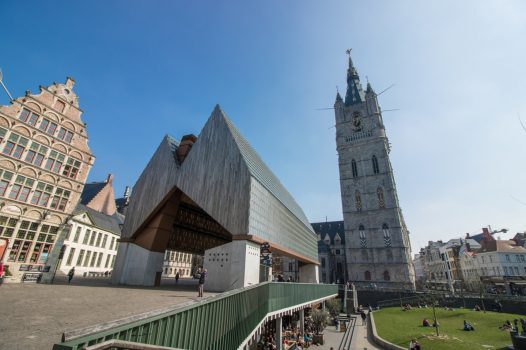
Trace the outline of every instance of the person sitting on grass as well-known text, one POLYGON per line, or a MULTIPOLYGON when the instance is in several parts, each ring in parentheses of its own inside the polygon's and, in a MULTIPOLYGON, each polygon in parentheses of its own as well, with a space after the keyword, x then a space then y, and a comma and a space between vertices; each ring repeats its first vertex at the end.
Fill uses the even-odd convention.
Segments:
POLYGON ((421 347, 419 343, 416 339, 412 339, 409 345, 409 349, 412 350, 421 350, 421 347))
POLYGON ((469 323, 465 320, 464 321, 464 325, 463 330, 466 331, 474 331, 474 327, 469 323))
POLYGON ((507 321, 500 327, 499 328, 500 330, 505 331, 512 331, 513 329, 513 327, 510 321, 509 320, 505 320, 507 321))
POLYGON ((477 305, 479 304, 475 305, 474 310, 475 311, 481 311, 481 309, 479 305, 477 305))
POLYGON ((422 322, 422 326, 425 327, 429 327, 431 326, 430 322, 426 319, 424 318, 422 322))

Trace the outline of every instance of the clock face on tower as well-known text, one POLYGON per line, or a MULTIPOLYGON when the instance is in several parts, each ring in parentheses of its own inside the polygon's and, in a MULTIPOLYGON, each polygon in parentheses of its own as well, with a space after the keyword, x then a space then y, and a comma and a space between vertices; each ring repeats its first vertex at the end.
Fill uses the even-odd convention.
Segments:
POLYGON ((360 131, 362 128, 362 119, 359 113, 358 114, 357 112, 353 114, 352 121, 352 126, 354 131, 360 131))

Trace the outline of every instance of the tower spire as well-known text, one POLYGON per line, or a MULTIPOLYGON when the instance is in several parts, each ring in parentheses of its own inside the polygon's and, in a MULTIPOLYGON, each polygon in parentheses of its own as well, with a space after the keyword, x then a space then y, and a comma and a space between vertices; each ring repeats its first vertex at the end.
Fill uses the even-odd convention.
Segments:
POLYGON ((345 105, 348 106, 360 103, 365 101, 364 93, 361 85, 359 76, 357 71, 353 64, 352 58, 351 57, 351 53, 352 49, 348 49, 346 52, 349 56, 349 65, 347 73, 347 90, 345 100, 345 105))

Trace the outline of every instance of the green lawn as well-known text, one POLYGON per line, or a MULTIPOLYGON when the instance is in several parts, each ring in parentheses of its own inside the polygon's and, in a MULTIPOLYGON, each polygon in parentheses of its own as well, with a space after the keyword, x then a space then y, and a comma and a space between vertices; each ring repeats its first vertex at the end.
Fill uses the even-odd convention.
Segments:
POLYGON ((435 327, 422 327, 422 321, 425 317, 433 324, 433 308, 420 309, 414 308, 408 311, 403 311, 398 307, 381 309, 374 312, 374 318, 379 336, 397 345, 407 348, 411 339, 416 337, 422 346, 423 350, 447 350, 470 349, 506 349, 506 346, 511 344, 510 332, 498 330, 500 326, 507 320, 512 321, 516 318, 524 318, 524 315, 490 312, 477 312, 466 309, 454 309, 454 311, 448 311, 441 308, 436 308, 436 313, 439 324, 439 337, 436 336, 435 327), (474 325, 475 331, 463 331, 463 319, 474 325))

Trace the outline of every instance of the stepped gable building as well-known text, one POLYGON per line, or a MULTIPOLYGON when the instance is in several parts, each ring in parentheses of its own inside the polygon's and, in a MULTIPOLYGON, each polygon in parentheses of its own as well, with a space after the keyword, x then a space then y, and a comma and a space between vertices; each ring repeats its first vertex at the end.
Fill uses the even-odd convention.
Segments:
POLYGON ((344 221, 334 221, 332 222, 326 222, 312 223, 312 227, 318 236, 318 252, 320 264, 319 273, 320 282, 325 283, 343 283, 347 281, 345 250, 345 242, 344 221))
POLYGON ((54 83, 48 87, 40 86, 39 94, 31 94, 28 90, 24 97, 13 99, 10 106, 0 106, 0 259, 8 268, 7 281, 33 281, 41 277, 42 272, 48 271, 51 265, 49 259, 60 233, 67 225, 68 219, 74 210, 79 199, 94 158, 88 146, 88 137, 85 125, 81 119, 82 111, 79 107, 77 96, 73 90, 74 80, 68 77, 64 84, 54 83))
POLYGON ((66 274, 74 266, 77 275, 84 276, 96 276, 109 275, 114 265, 122 226, 124 221, 124 216, 116 211, 116 202, 113 187, 113 175, 110 174, 105 181, 86 184, 81 195, 80 203, 76 207, 70 222, 70 226, 64 241, 64 252, 59 268, 62 273, 66 274))
POLYGON ((414 268, 412 262, 409 235, 398 200, 394 176, 389 157, 390 147, 376 93, 368 82, 367 89, 363 91, 358 73, 349 54, 349 65, 347 73, 347 91, 344 101, 338 92, 334 106, 336 122, 336 141, 339 160, 340 179, 343 213, 345 228, 346 255, 348 278, 359 287, 379 288, 414 289, 415 283, 414 268))
POLYGON ((115 284, 155 285, 160 279, 166 249, 204 256, 204 266, 208 271, 206 287, 211 290, 222 291, 257 283, 268 279, 265 268, 260 270, 260 244, 269 242, 273 254, 280 254, 299 260, 299 280, 303 282, 318 282, 318 261, 316 236, 301 208, 217 105, 198 137, 191 135, 184 136, 180 142, 169 136, 164 138, 133 188, 129 203, 114 271, 112 277, 115 284))

